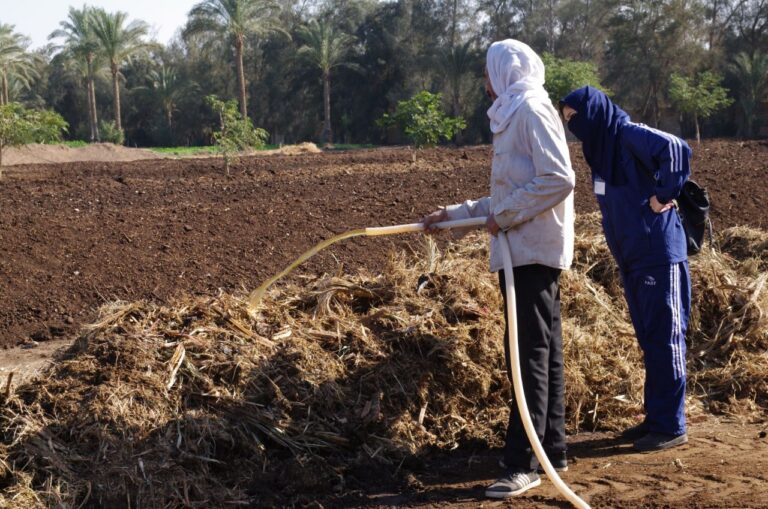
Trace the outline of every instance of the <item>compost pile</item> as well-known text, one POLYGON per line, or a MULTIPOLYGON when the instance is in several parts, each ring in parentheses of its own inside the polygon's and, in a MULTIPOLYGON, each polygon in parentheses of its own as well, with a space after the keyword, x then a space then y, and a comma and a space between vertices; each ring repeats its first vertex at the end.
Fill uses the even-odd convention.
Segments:
MULTIPOLYGON (((102 309, 101 317, 42 378, 5 392, 1 416, 2 506, 22 507, 210 507, 275 504, 320 494, 354 490, 361 470, 400 475, 422 456, 438 449, 500 446, 505 428, 510 390, 503 365, 501 300, 495 277, 487 272, 487 240, 477 233, 440 251, 433 240, 415 241, 412 252, 394 254, 378 274, 299 276, 271 290, 256 313, 248 314, 243 295, 184 299, 164 305, 143 302, 115 303, 102 309)), ((694 311, 688 338, 689 412, 729 413, 749 420, 768 410, 768 292, 767 288, 768 234, 742 227, 724 231, 719 240, 722 252, 707 250, 692 260, 694 311)), ((594 216, 584 216, 577 226, 576 267, 562 276, 568 430, 618 429, 642 411, 642 362, 625 309, 620 282, 594 216)))

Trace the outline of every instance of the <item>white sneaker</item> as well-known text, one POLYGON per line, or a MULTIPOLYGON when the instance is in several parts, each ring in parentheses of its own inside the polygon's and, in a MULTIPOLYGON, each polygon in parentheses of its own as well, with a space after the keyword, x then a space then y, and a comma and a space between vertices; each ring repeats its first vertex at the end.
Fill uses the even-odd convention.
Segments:
POLYGON ((530 472, 526 473, 520 472, 516 472, 507 474, 497 480, 485 490, 485 496, 491 498, 502 499, 517 496, 541 484, 541 480, 539 476, 536 472, 530 472))

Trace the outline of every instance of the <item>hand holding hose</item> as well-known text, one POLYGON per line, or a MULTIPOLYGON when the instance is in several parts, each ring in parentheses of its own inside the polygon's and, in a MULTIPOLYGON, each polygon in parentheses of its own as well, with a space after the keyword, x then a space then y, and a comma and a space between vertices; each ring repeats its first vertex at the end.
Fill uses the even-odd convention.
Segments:
POLYGON ((435 225, 442 222, 446 221, 448 218, 448 212, 444 209, 439 209, 422 218, 421 222, 424 226, 424 230, 426 233, 433 234, 440 230, 435 225))
MULTIPOLYGON (((440 230, 435 224, 447 221, 449 219, 447 211, 444 209, 439 209, 423 217, 420 222, 424 225, 424 231, 429 234, 433 234, 440 230)), ((493 236, 497 236, 500 230, 500 227, 494 219, 493 215, 489 215, 485 222, 485 226, 488 232, 493 236)))
POLYGON ((496 237, 500 231, 500 227, 495 220, 493 215, 491 213, 487 218, 485 224, 487 230, 492 236, 496 237))

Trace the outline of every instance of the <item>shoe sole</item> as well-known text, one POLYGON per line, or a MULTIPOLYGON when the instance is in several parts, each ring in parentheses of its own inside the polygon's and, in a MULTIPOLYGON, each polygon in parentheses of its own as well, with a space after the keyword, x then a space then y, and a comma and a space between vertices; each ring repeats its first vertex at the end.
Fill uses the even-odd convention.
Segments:
POLYGON ((541 482, 541 479, 537 479, 524 487, 519 489, 515 491, 507 492, 485 490, 485 496, 489 498, 498 499, 504 499, 514 497, 519 495, 533 488, 540 486, 541 482))
POLYGON ((655 452, 672 448, 684 445, 688 443, 688 439, 686 435, 683 439, 674 439, 667 442, 658 447, 643 449, 633 445, 633 447, 637 452, 644 453, 648 453, 655 452))

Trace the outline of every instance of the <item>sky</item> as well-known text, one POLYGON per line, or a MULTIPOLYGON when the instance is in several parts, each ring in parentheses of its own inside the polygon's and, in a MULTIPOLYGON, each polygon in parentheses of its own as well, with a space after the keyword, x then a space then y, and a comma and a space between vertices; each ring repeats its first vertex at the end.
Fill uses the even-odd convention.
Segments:
POLYGON ((188 11, 200 0, 30 0, 0 0, 0 23, 15 25, 16 32, 28 36, 32 41, 31 49, 35 49, 48 43, 47 36, 59 27, 59 22, 65 20, 70 6, 81 8, 84 4, 101 7, 110 11, 123 11, 129 13, 129 20, 142 19, 150 25, 150 33, 157 41, 165 44, 173 37, 175 33, 186 21, 188 11))

